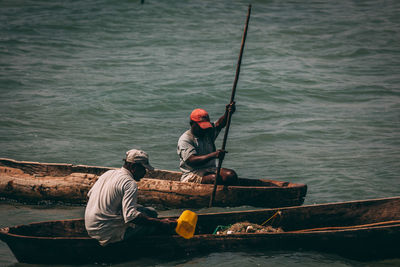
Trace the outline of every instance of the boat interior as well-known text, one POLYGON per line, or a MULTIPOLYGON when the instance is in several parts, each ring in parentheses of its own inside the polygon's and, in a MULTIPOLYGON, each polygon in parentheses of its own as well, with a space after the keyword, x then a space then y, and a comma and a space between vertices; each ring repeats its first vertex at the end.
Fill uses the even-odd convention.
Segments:
MULTIPOLYGON (((328 204, 311 205, 307 206, 247 211, 201 214, 198 215, 198 220, 195 235, 213 234, 218 226, 228 226, 240 222, 248 222, 260 225, 264 223, 273 227, 280 227, 284 232, 319 231, 337 230, 357 227, 355 228, 395 225, 400 225, 400 197, 375 200, 358 201, 328 204)), ((22 236, 75 238, 83 237, 87 237, 83 219, 74 219, 76 220, 54 221, 28 224, 8 228, 8 233, 22 236)))

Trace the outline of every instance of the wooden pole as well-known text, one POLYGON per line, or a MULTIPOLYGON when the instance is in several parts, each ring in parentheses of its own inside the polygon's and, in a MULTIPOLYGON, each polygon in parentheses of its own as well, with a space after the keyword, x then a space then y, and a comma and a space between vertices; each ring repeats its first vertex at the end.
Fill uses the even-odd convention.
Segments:
MULTIPOLYGON (((231 95, 230 103, 233 103, 236 91, 236 87, 238 82, 240 71, 240 69, 242 58, 245 42, 247 34, 248 26, 249 21, 251 12, 251 5, 249 5, 247 15, 246 22, 242 39, 240 52, 236 69, 236 73, 234 82, 231 95)), ((210 198, 209 207, 212 207, 213 205, 214 200, 217 186, 217 181, 219 180, 220 176, 220 172, 222 164, 223 159, 219 159, 217 167, 216 175, 216 179, 215 179, 212 193, 210 198)), ((228 135, 231 122, 231 112, 228 112, 227 122, 222 145, 222 150, 225 150, 228 135)))

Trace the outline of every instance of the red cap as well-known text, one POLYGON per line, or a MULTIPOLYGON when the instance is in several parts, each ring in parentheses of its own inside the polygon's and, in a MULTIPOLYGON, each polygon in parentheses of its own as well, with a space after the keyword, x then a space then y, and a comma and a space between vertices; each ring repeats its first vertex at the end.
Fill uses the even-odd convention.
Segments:
POLYGON ((212 125, 210 122, 210 120, 208 112, 203 109, 197 109, 193 110, 190 116, 190 119, 195 122, 203 129, 207 129, 213 126, 212 125))

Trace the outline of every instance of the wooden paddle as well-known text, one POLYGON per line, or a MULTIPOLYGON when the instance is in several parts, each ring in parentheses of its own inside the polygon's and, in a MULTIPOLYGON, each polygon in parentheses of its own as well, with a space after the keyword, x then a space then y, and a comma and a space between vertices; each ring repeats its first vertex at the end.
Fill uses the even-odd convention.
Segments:
MULTIPOLYGON (((236 87, 238 82, 243 51, 247 34, 248 26, 249 21, 251 12, 251 3, 248 7, 246 22, 242 39, 240 52, 236 69, 236 73, 234 82, 231 95, 230 103, 233 103, 236 91, 236 87)), ((220 172, 222 164, 223 159, 219 159, 217 167, 216 176, 212 193, 210 198, 209 207, 212 207, 213 205, 214 200, 217 186, 217 181, 219 180, 220 176, 220 172)), ((227 122, 223 140, 222 146, 221 150, 225 150, 228 135, 229 129, 231 122, 231 112, 228 112, 227 122)))

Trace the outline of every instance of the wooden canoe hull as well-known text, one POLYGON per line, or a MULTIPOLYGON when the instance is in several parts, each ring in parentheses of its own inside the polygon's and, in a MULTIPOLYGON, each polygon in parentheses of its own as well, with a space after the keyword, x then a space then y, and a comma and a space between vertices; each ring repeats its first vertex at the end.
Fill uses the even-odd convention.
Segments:
MULTIPOLYGON (((100 175, 113 168, 81 165, 47 163, 29 162, 0 158, 0 197, 11 198, 26 202, 51 201, 71 203, 87 203, 87 193, 100 175)), ((257 207, 277 207, 302 205, 307 192, 307 185, 269 180, 259 180, 240 178, 238 186, 218 186, 214 203, 215 206, 240 206, 247 205, 257 207)), ((150 171, 138 184, 139 192, 138 202, 144 205, 149 205, 167 208, 198 208, 207 207, 213 186, 204 184, 184 183, 179 181, 181 173, 172 171, 160 170, 150 171)))
POLYGON ((0 229, 0 238, 8 244, 18 261, 28 263, 44 263, 53 264, 103 262, 107 263, 133 260, 142 257, 184 257, 213 252, 246 250, 251 251, 257 250, 266 251, 312 250, 338 254, 346 257, 366 260, 371 259, 400 258, 400 197, 295 207, 238 212, 231 212, 208 214, 200 214, 198 218, 198 225, 195 236, 191 239, 187 240, 177 236, 150 236, 127 242, 120 242, 104 247, 100 246, 96 240, 87 237, 83 220, 74 220, 56 221, 37 223, 0 229), (282 227, 285 231, 277 233, 216 235, 211 234, 218 225, 226 225, 242 221, 247 221, 259 224, 277 212, 281 210, 281 215, 272 221, 272 225, 282 227))

